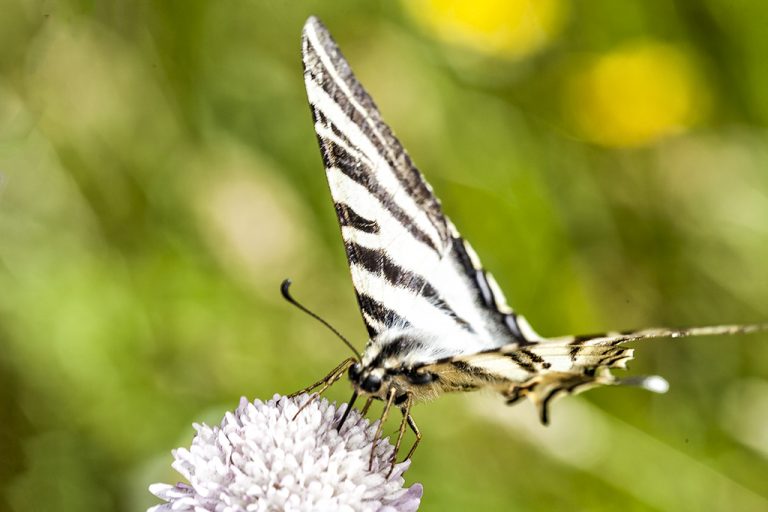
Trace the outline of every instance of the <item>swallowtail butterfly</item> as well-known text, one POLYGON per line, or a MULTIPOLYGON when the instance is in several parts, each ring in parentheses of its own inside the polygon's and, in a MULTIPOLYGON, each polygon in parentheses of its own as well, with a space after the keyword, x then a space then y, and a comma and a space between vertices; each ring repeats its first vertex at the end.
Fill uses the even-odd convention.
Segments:
MULTIPOLYGON (((345 360, 323 380, 301 391, 324 390, 347 372, 355 390, 347 412, 359 394, 368 398, 364 412, 375 398, 385 402, 381 425, 393 405, 401 409, 403 416, 396 445, 398 449, 407 423, 417 438, 407 457, 411 456, 421 437, 410 413, 413 404, 449 392, 494 389, 511 405, 526 397, 537 407, 542 423, 548 422, 548 406, 554 398, 605 385, 633 385, 661 393, 667 390, 667 382, 658 376, 617 379, 610 370, 623 369, 634 353, 624 343, 649 338, 746 333, 764 329, 767 325, 734 325, 680 329, 657 328, 579 336, 545 338, 536 333, 524 318, 510 308, 492 275, 484 269, 476 253, 444 214, 438 199, 383 119, 370 96, 359 83, 324 25, 313 16, 304 25, 302 47, 305 85, 325 169, 340 227, 358 303, 369 337, 362 356, 345 360)), ((293 302, 285 281, 283 294, 293 302)))

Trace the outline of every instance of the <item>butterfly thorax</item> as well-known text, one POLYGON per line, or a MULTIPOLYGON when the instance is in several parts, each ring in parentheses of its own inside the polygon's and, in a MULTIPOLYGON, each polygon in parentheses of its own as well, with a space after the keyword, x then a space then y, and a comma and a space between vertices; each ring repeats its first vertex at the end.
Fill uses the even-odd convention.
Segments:
POLYGON ((468 390, 475 389, 456 377, 443 371, 432 371, 428 366, 436 361, 448 359, 457 354, 449 349, 450 344, 436 343, 435 338, 440 335, 411 328, 389 330, 370 339, 367 344, 361 361, 352 366, 349 371, 349 378, 359 393, 382 399, 386 398, 391 389, 395 389, 396 402, 409 394, 417 401, 429 400, 446 391, 468 390))

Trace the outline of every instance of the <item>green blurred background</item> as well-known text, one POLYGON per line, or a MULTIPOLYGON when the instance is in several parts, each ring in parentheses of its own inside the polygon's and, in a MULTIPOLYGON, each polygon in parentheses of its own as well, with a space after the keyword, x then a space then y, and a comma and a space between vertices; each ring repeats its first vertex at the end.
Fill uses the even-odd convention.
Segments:
MULTIPOLYGON (((294 293, 362 346, 365 340, 306 103, 300 60, 300 29, 309 14, 320 15, 445 205, 445 209, 492 270, 512 303, 545 336, 647 326, 753 322, 768 320, 768 33, 768 3, 756 1, 568 0, 427 0, 395 2, 236 0, 224 2, 182 1, 0 0, 0 510, 139 510, 157 502, 146 489, 154 481, 176 482, 169 449, 190 444, 193 420, 215 422, 242 397, 261 398, 298 389, 322 375, 348 353, 332 335, 282 301, 277 288, 284 277, 294 278, 294 293)), ((415 409, 424 437, 407 480, 425 484, 422 510, 767 510, 768 500, 768 335, 649 342, 641 346, 631 372, 664 374, 673 386, 666 396, 629 389, 603 389, 555 403, 552 427, 538 427, 530 404, 509 408, 492 395, 448 396, 415 409)), ((335 400, 347 400, 350 387, 340 383, 327 394, 335 400)))

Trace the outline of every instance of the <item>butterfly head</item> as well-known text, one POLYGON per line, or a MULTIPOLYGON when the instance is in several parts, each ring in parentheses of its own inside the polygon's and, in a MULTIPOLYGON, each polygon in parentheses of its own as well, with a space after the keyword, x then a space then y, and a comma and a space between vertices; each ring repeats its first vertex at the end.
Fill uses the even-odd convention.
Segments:
POLYGON ((417 332, 409 331, 389 331, 381 334, 370 340, 360 361, 351 366, 348 374, 351 381, 359 393, 381 398, 385 398, 391 389, 395 388, 397 397, 414 392, 414 387, 426 387, 437 379, 436 375, 424 370, 419 362, 421 353, 425 347, 429 347, 428 341, 417 332))
POLYGON ((382 386, 383 380, 381 372, 373 371, 376 369, 365 369, 360 361, 351 366, 348 374, 351 381, 364 392, 371 394, 375 394, 379 392, 382 386))

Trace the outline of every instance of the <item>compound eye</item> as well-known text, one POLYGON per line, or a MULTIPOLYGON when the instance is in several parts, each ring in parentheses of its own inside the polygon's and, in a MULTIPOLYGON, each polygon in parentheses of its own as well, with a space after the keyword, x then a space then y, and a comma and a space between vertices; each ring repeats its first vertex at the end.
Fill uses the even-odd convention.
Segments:
POLYGON ((381 378, 375 375, 369 374, 360 385, 363 390, 370 393, 375 393, 380 389, 381 385, 381 378))
POLYGON ((348 375, 351 381, 356 382, 357 382, 361 374, 362 370, 362 366, 360 363, 356 363, 350 367, 348 373, 348 375))
POLYGON ((424 372, 418 372, 415 370, 411 370, 405 375, 411 384, 418 385, 424 385, 429 383, 433 381, 434 375, 430 373, 424 372))

